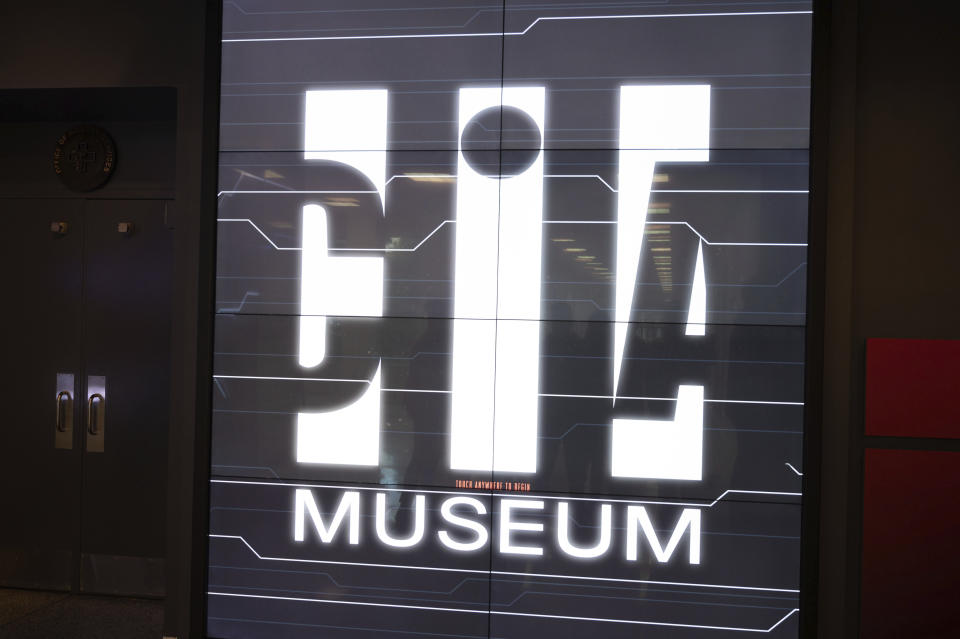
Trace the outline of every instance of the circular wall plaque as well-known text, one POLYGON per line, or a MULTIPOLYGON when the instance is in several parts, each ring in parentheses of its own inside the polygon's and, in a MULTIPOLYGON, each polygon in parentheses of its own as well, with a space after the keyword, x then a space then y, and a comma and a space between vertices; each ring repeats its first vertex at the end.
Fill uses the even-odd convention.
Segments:
POLYGON ((116 162, 116 155, 113 140, 105 130, 96 126, 88 125, 70 129, 59 138, 54 153, 54 169, 61 180, 69 189, 76 191, 91 191, 105 184, 114 170, 116 162))

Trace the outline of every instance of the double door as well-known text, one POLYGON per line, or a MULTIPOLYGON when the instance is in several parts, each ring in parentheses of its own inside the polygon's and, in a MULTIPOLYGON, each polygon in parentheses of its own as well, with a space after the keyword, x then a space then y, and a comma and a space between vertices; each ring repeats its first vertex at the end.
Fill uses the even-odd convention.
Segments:
POLYGON ((0 585, 108 594, 160 596, 164 593, 163 562, 170 375, 169 360, 172 234, 165 224, 165 202, 158 200, 0 199, 6 241, 0 255, 5 280, 3 393, 6 397, 0 444, 0 585))

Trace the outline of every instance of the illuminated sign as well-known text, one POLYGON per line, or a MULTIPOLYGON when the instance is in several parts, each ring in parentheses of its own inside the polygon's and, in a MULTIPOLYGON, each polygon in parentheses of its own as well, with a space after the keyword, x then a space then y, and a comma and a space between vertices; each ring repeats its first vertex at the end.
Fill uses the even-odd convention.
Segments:
MULTIPOLYGON (((657 560, 662 563, 669 561, 686 530, 690 531, 689 564, 700 564, 700 509, 684 509, 665 546, 661 542, 644 505, 627 504, 618 520, 626 531, 622 556, 627 561, 638 561, 638 535, 645 539, 657 560)), ((321 544, 330 544, 342 527, 351 545, 360 545, 360 493, 356 491, 343 492, 332 517, 324 521, 311 490, 299 488, 295 493, 295 510, 294 539, 300 543, 306 540, 309 520, 321 544)), ((455 513, 454 508, 461 506, 474 517, 488 515, 485 502, 465 495, 443 499, 440 510, 444 524, 451 529, 469 530, 471 535, 468 541, 457 541, 449 529, 438 530, 436 537, 440 545, 457 552, 474 552, 486 549, 489 537, 488 526, 479 521, 455 513)), ((502 514, 498 526, 498 551, 506 554, 540 556, 544 554, 542 546, 533 544, 525 545, 517 543, 514 538, 514 532, 544 533, 544 524, 519 520, 522 511, 545 511, 545 502, 541 500, 510 498, 499 498, 497 507, 502 514)), ((599 510, 599 532, 597 540, 591 547, 580 547, 571 542, 573 524, 570 517, 570 503, 562 500, 556 502, 555 526, 557 542, 563 553, 571 558, 590 559, 602 556, 610 550, 613 521, 613 504, 603 503, 599 510)), ((415 495, 413 529, 406 537, 396 538, 387 529, 387 492, 376 492, 375 535, 379 543, 396 548, 417 546, 427 540, 425 523, 427 496, 422 494, 415 495)))
MULTIPOLYGON (((451 470, 536 473, 539 390, 543 164, 542 149, 525 171, 508 177, 482 175, 469 164, 462 145, 458 152, 454 318, 453 335, 449 466, 451 470)), ((657 162, 691 162, 709 159, 709 86, 623 86, 620 91, 620 162, 617 216, 616 324, 612 373, 612 402, 616 401, 653 176, 657 162)), ((303 205, 299 363, 306 368, 324 363, 326 316, 382 316, 383 257, 330 256, 326 211, 318 204, 303 205)), ((386 147, 387 93, 381 90, 308 91, 306 94, 305 158, 347 163, 375 184, 385 216, 386 147)), ((613 421, 610 462, 612 475, 620 477, 697 480, 701 479, 703 386, 679 386, 675 421, 618 418, 613 421)), ((297 429, 297 460, 302 463, 373 465, 379 464, 380 376, 379 361, 372 382, 361 397, 336 411, 299 413, 297 429)), ((522 109, 543 132, 544 88, 512 87, 460 89, 459 123, 460 135, 477 113, 502 105, 522 109)), ((686 334, 704 335, 705 295, 702 249, 698 253, 686 334)))
MULTIPOLYGON (((520 474, 536 473, 539 395, 543 160, 542 148, 527 168, 508 177, 483 175, 469 164, 462 142, 458 154, 454 275, 454 317, 453 326, 449 469, 456 471, 491 471, 520 474)), ((620 166, 617 211, 616 331, 613 345, 612 389, 618 387, 652 181, 657 162, 705 161, 709 154, 709 86, 623 86, 620 91, 620 166)), ((309 370, 325 363, 327 317, 380 317, 383 311, 383 256, 331 256, 327 213, 320 204, 303 204, 300 291, 299 364, 309 370)), ((306 92, 304 158, 347 164, 375 185, 383 215, 389 215, 385 194, 388 93, 382 90, 327 90, 306 92)), ((701 479, 703 386, 679 386, 675 420, 669 421, 620 417, 613 420, 608 465, 614 477, 689 480, 701 479)), ((298 413, 296 458, 301 463, 375 467, 380 461, 381 379, 379 357, 373 379, 360 397, 336 410, 298 413)), ((309 520, 322 543, 330 543, 342 525, 352 545, 360 544, 360 493, 343 492, 332 519, 325 523, 310 490, 296 489, 294 540, 304 542, 309 520)), ((638 523, 659 562, 668 561, 686 528, 690 529, 689 562, 700 563, 700 510, 685 508, 664 550, 644 506, 628 504, 624 518, 626 560, 637 561, 638 523)), ((465 88, 459 91, 460 135, 478 113, 502 106, 520 109, 543 131, 545 93, 543 87, 465 88)), ((476 538, 469 542, 454 541, 447 529, 436 534, 443 547, 457 551, 479 551, 487 547, 488 526, 452 513, 453 505, 469 506, 475 515, 487 515, 485 505, 473 497, 457 496, 441 502, 444 522, 474 531, 476 538)), ((543 555, 542 547, 517 545, 510 540, 513 530, 544 532, 544 524, 512 521, 513 510, 544 510, 543 500, 502 499, 498 549, 505 554, 543 555)), ((574 559, 602 556, 611 546, 611 504, 601 505, 599 541, 587 550, 570 544, 569 503, 559 501, 554 525, 561 551, 574 559)), ((413 532, 399 540, 386 531, 387 495, 376 493, 376 539, 389 546, 403 549, 425 542, 425 494, 415 495, 413 532)), ((698 254, 686 334, 704 335, 705 289, 701 248, 698 254)))
POLYGON ((501 2, 475 4, 239 0, 224 7, 210 532, 208 635, 218 637, 578 637, 797 635, 802 451, 810 8, 740 10, 719 2, 663 7, 501 2))

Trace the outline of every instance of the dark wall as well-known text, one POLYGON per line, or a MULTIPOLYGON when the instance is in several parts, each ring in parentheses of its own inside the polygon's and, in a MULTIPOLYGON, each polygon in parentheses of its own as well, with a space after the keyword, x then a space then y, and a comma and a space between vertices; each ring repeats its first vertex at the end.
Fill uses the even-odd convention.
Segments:
POLYGON ((960 48, 956 35, 960 20, 956 13, 933 10, 903 12, 903 6, 887 1, 861 3, 858 70, 856 207, 853 250, 856 310, 853 329, 857 338, 881 336, 929 338, 960 338, 960 298, 957 294, 960 265, 953 247, 960 227, 955 186, 960 169, 960 78, 957 71, 960 48))
MULTIPOLYGON (((938 451, 958 451, 958 441, 863 436, 867 338, 960 339, 960 266, 954 246, 960 227, 954 186, 960 171, 960 82, 955 63, 960 57, 960 43, 955 36, 960 23, 956 14, 931 4, 905 11, 904 5, 885 0, 865 2, 822 3, 829 12, 830 35, 822 44, 820 124, 828 139, 817 155, 823 163, 819 197, 824 232, 825 284, 821 301, 824 314, 821 434, 818 637, 878 637, 885 620, 892 633, 894 619, 906 616, 911 623, 944 612, 915 606, 905 610, 875 608, 871 590, 879 584, 861 582, 863 547, 874 531, 863 528, 864 458, 868 449, 917 448, 938 451)), ((900 551, 909 555, 938 533, 918 521, 900 551)), ((886 485, 905 485, 912 480, 908 464, 885 470, 886 485)), ((954 507, 935 520, 940 525, 958 526, 954 507)), ((919 564, 918 574, 937 572, 939 566, 919 564)), ((884 518, 901 516, 888 501, 884 518)), ((895 580, 893 572, 880 570, 880 579, 895 580)))
POLYGON ((206 465, 204 447, 197 448, 197 416, 206 414, 205 392, 207 376, 198 384, 197 363, 206 361, 209 327, 197 317, 205 317, 209 298, 211 265, 204 261, 210 257, 214 200, 204 201, 202 193, 207 176, 203 151, 206 144, 215 149, 215 127, 203 129, 204 115, 215 117, 215 95, 205 94, 205 78, 216 80, 216 60, 208 48, 217 41, 205 39, 210 3, 199 0, 164 0, 160 2, 98 0, 87 2, 4 2, 0 14, 0 90, 54 88, 121 87, 171 87, 177 90, 174 261, 175 293, 173 315, 171 359, 173 374, 167 516, 167 607, 165 635, 190 637, 187 617, 192 603, 201 600, 201 593, 190 590, 203 566, 191 554, 195 510, 202 510, 203 494, 194 494, 194 469, 206 465))

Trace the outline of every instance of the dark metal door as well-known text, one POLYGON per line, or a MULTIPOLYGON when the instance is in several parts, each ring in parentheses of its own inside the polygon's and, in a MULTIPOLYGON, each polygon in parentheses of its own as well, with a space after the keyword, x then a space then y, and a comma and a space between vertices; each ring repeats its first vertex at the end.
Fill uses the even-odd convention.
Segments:
POLYGON ((73 582, 80 497, 80 457, 82 428, 79 421, 82 387, 81 371, 83 218, 80 200, 0 199, 5 242, 0 250, 0 267, 5 280, 3 296, 4 355, 1 387, 6 398, 0 454, 0 585, 69 591, 73 582))
POLYGON ((6 586, 162 597, 170 375, 169 361, 172 237, 164 222, 164 202, 156 200, 0 199, 6 241, 0 252, 0 266, 6 279, 3 297, 4 366, 0 380, 8 401, 0 452, 0 585, 6 586))
POLYGON ((165 497, 170 383, 170 305, 172 289, 172 233, 164 224, 164 202, 155 200, 89 200, 85 203, 84 300, 84 426, 82 486, 80 589, 85 592, 163 596, 163 568, 166 501, 165 497))

